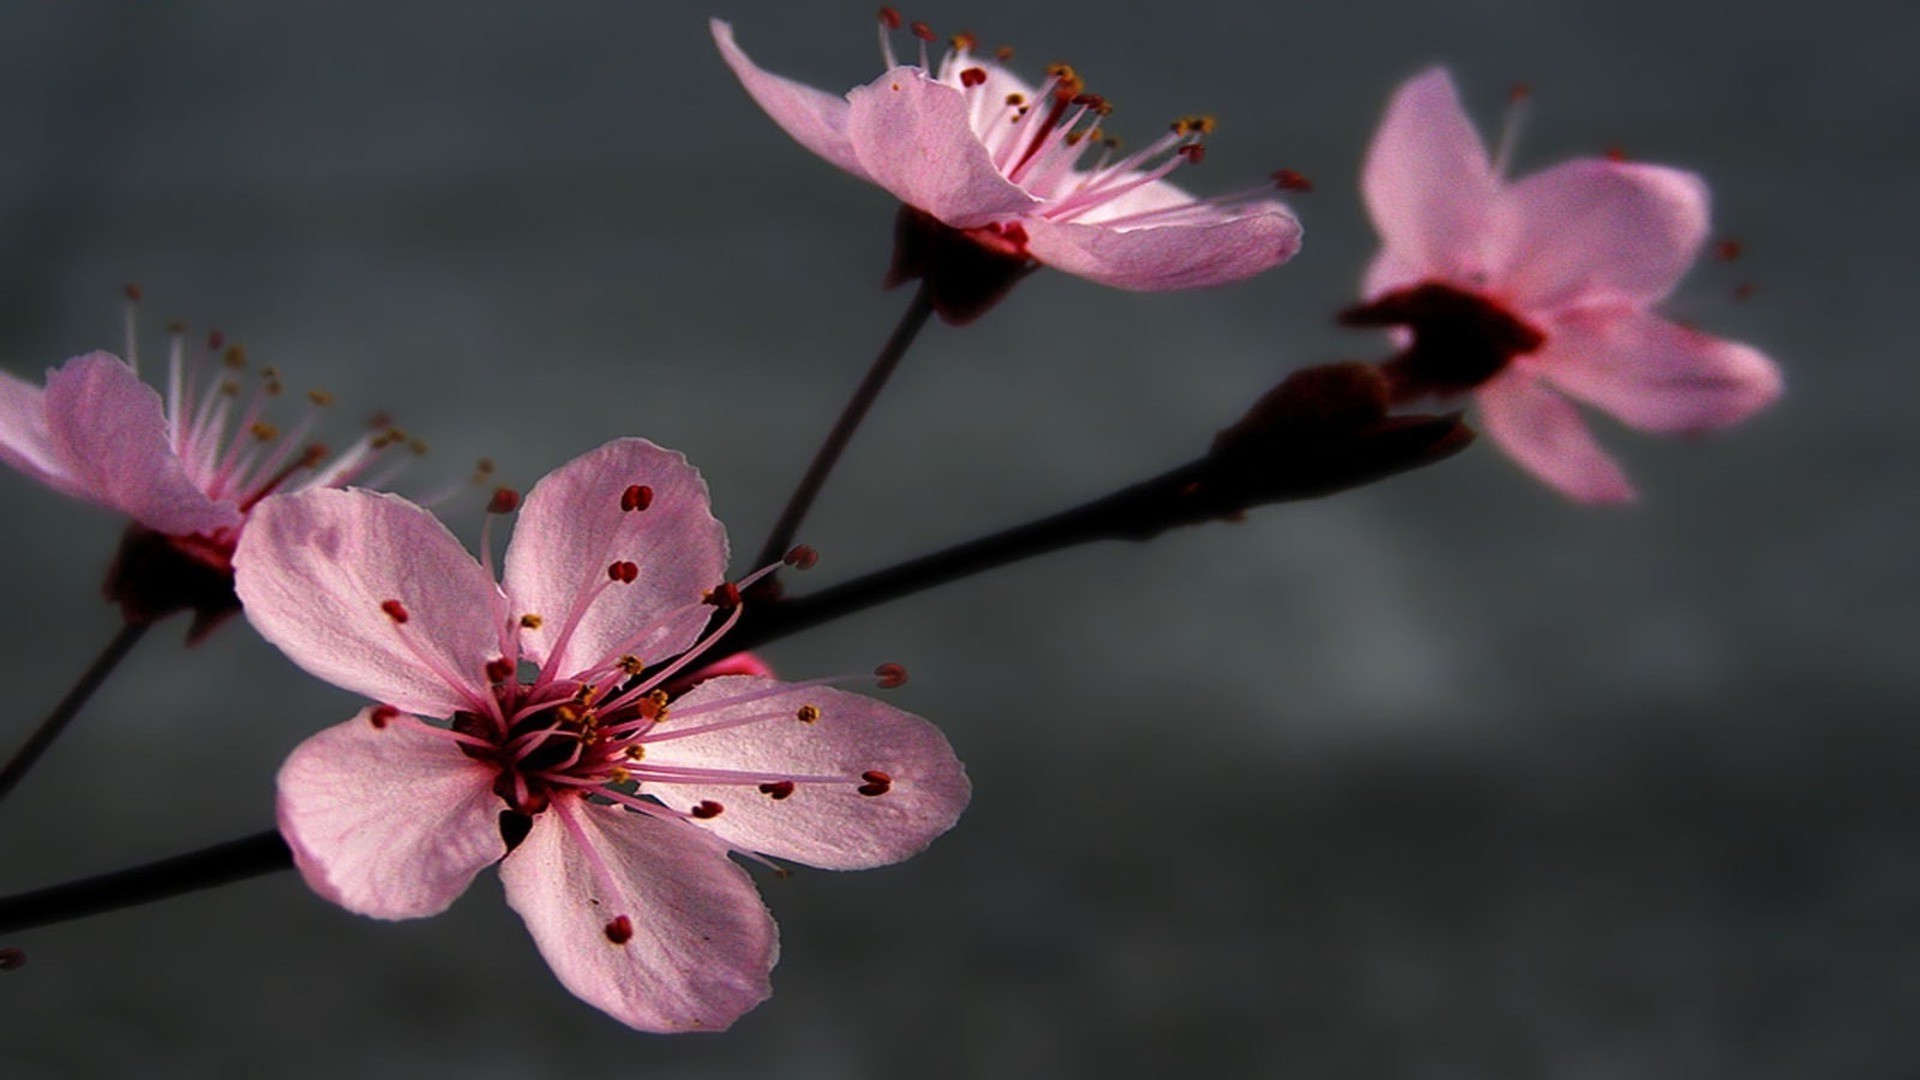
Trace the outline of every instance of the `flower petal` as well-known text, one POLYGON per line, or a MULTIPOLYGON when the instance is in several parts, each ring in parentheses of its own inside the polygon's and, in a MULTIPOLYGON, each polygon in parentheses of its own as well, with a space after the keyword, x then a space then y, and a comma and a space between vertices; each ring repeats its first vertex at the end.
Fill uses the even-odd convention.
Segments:
POLYGON ((484 664, 500 656, 506 604, 496 584, 450 532, 428 512, 397 496, 354 489, 318 489, 267 498, 254 509, 235 556, 236 588, 252 626, 299 666, 325 681, 410 712, 443 718, 459 710, 483 711, 490 697, 484 679, 484 664), (405 618, 404 625, 385 609, 396 601, 405 618))
POLYGON ((1041 202, 1001 175, 969 121, 970 105, 960 89, 937 82, 919 67, 901 66, 886 71, 880 78, 851 92, 847 131, 856 155, 868 175, 903 202, 928 213, 954 228, 973 228, 1025 212, 1041 202))
POLYGON ((698 828, 634 812, 561 798, 537 818, 529 835, 500 866, 508 903, 520 914, 555 975, 575 995, 634 1028, 658 1032, 723 1029, 770 994, 769 974, 778 952, 777 931, 749 876, 729 859, 724 848, 698 828))
POLYGON ((827 869, 860 869, 892 863, 916 854, 953 825, 969 800, 970 787, 963 768, 940 731, 925 720, 865 696, 823 687, 791 687, 764 677, 736 676, 709 680, 676 701, 659 732, 664 734, 758 716, 768 718, 703 734, 647 742, 644 766, 715 769, 782 776, 846 776, 847 783, 796 783, 791 793, 778 800, 748 784, 667 784, 646 780, 642 790, 684 811, 707 799, 722 804, 724 811, 701 824, 737 846, 827 869), (861 773, 877 769, 892 778, 889 791, 876 797, 858 794, 861 773), (816 707, 819 718, 809 723, 797 718, 805 704, 816 707), (718 707, 689 716, 701 705, 718 707))
POLYGON ((66 473, 65 463, 52 439, 46 423, 44 393, 42 389, 5 372, 0 372, 0 460, 30 478, 66 494, 79 495, 66 473))
POLYGON ((1519 307, 1542 313, 1566 306, 1612 303, 1650 304, 1667 295, 1694 260, 1708 231, 1708 194, 1704 182, 1695 174, 1665 167, 1582 158, 1554 166, 1509 185, 1498 202, 1495 280, 1512 294, 1519 307))
POLYGON ((1593 503, 1615 503, 1631 500, 1635 493, 1616 463, 1599 447, 1574 407, 1526 371, 1512 371, 1483 386, 1476 394, 1487 434, 1522 466, 1549 485, 1575 500, 1593 503))
POLYGON ((871 179, 856 157, 846 133, 847 100, 768 72, 758 66, 736 45, 731 25, 722 19, 710 19, 710 30, 721 55, 750 95, 772 120, 805 148, 862 180, 871 179))
POLYGON ((66 466, 76 494, 127 515, 153 531, 178 536, 208 533, 240 524, 241 516, 234 503, 212 500, 193 483, 170 443, 162 401, 156 390, 142 382, 126 364, 110 354, 97 351, 73 358, 49 375, 44 398, 47 429, 66 466))
POLYGON ((557 661, 568 675, 628 652, 653 662, 677 654, 695 642, 712 610, 699 604, 703 592, 722 583, 728 562, 725 529, 711 514, 705 481, 682 455, 638 438, 616 439, 552 471, 532 488, 522 507, 505 558, 504 581, 515 615, 538 614, 542 624, 521 634, 526 656, 537 662, 557 661), (562 657, 549 656, 581 602, 600 586, 606 586, 578 618, 562 657), (638 564, 637 581, 609 585, 609 564, 624 560, 638 564), (627 490, 636 487, 650 491, 646 509, 625 510, 627 490))
POLYGON ((416 718, 395 715, 376 728, 368 708, 353 719, 320 732, 299 745, 278 773, 278 823, 304 879, 319 895, 356 913, 386 919, 425 917, 445 910, 481 870, 507 852, 497 822, 504 803, 491 791, 492 769, 460 752, 451 735, 427 731, 416 718))
POLYGON ((1447 70, 1435 67, 1402 85, 1395 93, 1368 152, 1361 179, 1362 192, 1387 257, 1424 277, 1443 277, 1474 285, 1485 268, 1482 251, 1499 183, 1482 142, 1465 113, 1447 70))
POLYGON ((1636 310, 1596 312, 1587 309, 1555 322, 1547 351, 1531 358, 1540 374, 1569 395, 1605 410, 1631 426, 1658 432, 1698 432, 1727 426, 1741 421, 1777 399, 1783 389, 1780 371, 1767 356, 1748 346, 1705 334, 1636 310))
POLYGON ((1034 218, 1025 219, 1029 250, 1041 263, 1104 285, 1138 291, 1164 291, 1220 285, 1245 279, 1288 260, 1300 247, 1301 227, 1289 210, 1278 202, 1264 202, 1228 211, 1197 204, 1195 213, 1176 223, 1118 228, 1091 221, 1063 223, 1034 218))

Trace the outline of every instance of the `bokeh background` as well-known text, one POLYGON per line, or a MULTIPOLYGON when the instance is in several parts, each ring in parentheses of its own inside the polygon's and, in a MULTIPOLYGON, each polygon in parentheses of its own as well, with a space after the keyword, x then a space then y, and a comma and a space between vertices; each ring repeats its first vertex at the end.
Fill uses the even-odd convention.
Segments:
MULTIPOLYGON (((1397 81, 1444 59, 1489 129, 1516 79, 1537 91, 1515 164, 1523 170, 1610 145, 1710 177, 1719 232, 1746 241, 1745 259, 1698 267, 1671 309, 1778 356, 1791 386, 1783 405, 1728 436, 1685 444, 1604 431, 1645 491, 1639 507, 1599 512, 1564 504, 1489 449, 1373 489, 1138 545, 1105 545, 994 573, 781 643, 770 658, 795 676, 903 661, 915 679, 893 699, 942 723, 972 770, 977 798, 959 827, 916 861, 878 872, 762 881, 786 938, 774 998, 722 1036, 660 1038, 628 1033, 554 984, 489 874, 446 917, 404 925, 359 920, 318 901, 290 874, 17 936, 31 963, 0 978, 0 1075, 708 1076, 1903 1077, 1919 1069, 1920 895, 1912 404, 1920 394, 1912 331, 1920 7, 1889 2, 1741 7, 1686 0, 1073 7, 945 0, 905 14, 1016 46, 1027 71, 1066 58, 1120 106, 1110 127, 1137 140, 1177 114, 1212 110, 1223 123, 1192 186, 1227 192, 1285 165, 1310 175, 1305 253, 1261 280, 1213 292, 1139 298, 1042 272, 975 327, 926 333, 832 483, 806 536, 825 553, 816 585, 1080 500, 1185 458, 1294 366, 1380 352, 1381 340, 1333 327, 1373 244, 1352 183, 1377 112, 1397 81)), ((756 546, 815 441, 907 299, 881 292, 892 204, 804 153, 759 114, 713 53, 703 19, 731 16, 747 49, 775 70, 841 89, 878 71, 871 7, 730 0, 717 9, 618 2, 13 3, 0 7, 0 364, 23 376, 118 338, 120 283, 145 285, 150 352, 168 315, 222 328, 299 385, 334 391, 341 421, 386 408, 435 446, 402 486, 430 492, 488 454, 520 485, 610 436, 641 433, 692 456, 743 550, 756 546)), ((255 831, 270 822, 271 773, 292 744, 354 708, 236 625, 189 652, 171 627, 146 644, 0 815, 0 890, 22 890, 255 831)), ((5 474, 0 666, 6 730, 24 733, 116 626, 96 587, 118 532, 111 519, 5 474)), ((461 535, 478 537, 477 499, 447 505, 461 535)))

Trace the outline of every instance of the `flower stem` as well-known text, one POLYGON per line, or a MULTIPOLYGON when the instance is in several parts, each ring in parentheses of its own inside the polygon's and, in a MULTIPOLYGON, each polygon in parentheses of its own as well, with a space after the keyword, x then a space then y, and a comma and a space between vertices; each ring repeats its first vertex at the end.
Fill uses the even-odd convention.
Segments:
POLYGON ((129 907, 293 867, 291 852, 277 831, 270 830, 159 861, 6 898, 0 898, 0 933, 8 933, 129 907))
POLYGON ((916 291, 905 312, 810 463, 753 565, 766 566, 779 561, 791 546, 800 527, 830 472, 898 364, 935 310, 930 289, 923 283, 916 291))
POLYGON ((133 648, 153 623, 147 620, 128 620, 119 630, 104 649, 0 772, 0 800, 4 800, 31 769, 108 676, 133 648))

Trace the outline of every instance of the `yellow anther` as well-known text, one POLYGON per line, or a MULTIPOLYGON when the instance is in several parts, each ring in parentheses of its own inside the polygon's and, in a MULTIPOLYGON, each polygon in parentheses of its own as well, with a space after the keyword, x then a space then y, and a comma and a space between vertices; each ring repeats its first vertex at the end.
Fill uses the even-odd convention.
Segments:
POLYGON ((996 48, 993 54, 996 59, 1003 63, 1011 60, 1014 56, 1014 51, 1011 46, 1001 45, 996 48))
POLYGON ((223 363, 228 367, 236 369, 244 368, 247 363, 247 354, 245 348, 239 344, 235 343, 227 347, 223 356, 223 363))
POLYGON ((1084 89, 1084 83, 1070 65, 1057 62, 1046 69, 1047 76, 1055 81, 1054 94, 1076 95, 1084 89))
POLYGON ((1217 125, 1215 119, 1209 115, 1195 115, 1180 118, 1172 126, 1172 130, 1181 135, 1204 135, 1211 134, 1217 125))
POLYGON ((1025 95, 1019 92, 1012 92, 1006 95, 1005 101, 1005 105, 1018 107, 1024 105, 1026 101, 1025 95))
POLYGON ((256 421, 249 428, 250 434, 256 439, 262 442, 270 441, 278 436, 279 432, 275 426, 265 421, 256 421))
POLYGON ((644 663, 639 657, 629 654, 621 657, 618 662, 618 666, 622 673, 628 676, 638 675, 645 667, 644 663))
POLYGON ((631 773, 625 768, 617 766, 610 770, 609 774, 611 782, 618 784, 628 782, 631 778, 631 773))
POLYGON ((280 373, 276 367, 269 365, 263 367, 260 372, 261 377, 266 380, 275 380, 280 377, 280 373))
POLYGON ((644 759, 646 753, 644 745, 635 744, 627 747, 625 751, 625 756, 632 761, 640 761, 644 759))
POLYGON ((816 722, 820 717, 820 710, 812 704, 807 704, 798 708, 796 716, 799 721, 810 724, 816 722))
POLYGON ((427 442, 418 438, 409 439, 408 445, 409 449, 416 455, 423 455, 428 452, 429 446, 427 442))
POLYGON ((240 391, 240 387, 237 382, 230 380, 226 380, 221 383, 219 387, 219 391, 222 395, 230 397, 236 397, 240 391))
POLYGON ((543 625, 543 618, 539 615, 535 613, 524 613, 519 620, 519 624, 522 628, 530 630, 537 630, 543 625))
POLYGON ((485 474, 492 474, 495 470, 495 464, 490 458, 482 457, 476 461, 476 471, 485 474))
POLYGON ((315 389, 308 391, 307 396, 310 402, 317 406, 325 407, 334 403, 334 396, 327 391, 315 389))
POLYGON ((563 723, 578 723, 586 713, 574 703, 568 702, 555 708, 554 713, 557 719, 563 723))

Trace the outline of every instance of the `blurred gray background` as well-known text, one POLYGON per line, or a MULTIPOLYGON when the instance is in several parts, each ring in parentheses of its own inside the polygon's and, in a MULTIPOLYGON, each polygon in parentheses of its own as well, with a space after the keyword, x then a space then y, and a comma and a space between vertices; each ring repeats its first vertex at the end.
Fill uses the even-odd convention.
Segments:
MULTIPOLYGON (((1698 267, 1671 310, 1776 355, 1791 386, 1781 406, 1728 436, 1685 444, 1602 427, 1645 493, 1624 512, 1566 505, 1485 446, 1441 467, 1333 500, 1131 546, 1090 548, 979 578, 779 644, 770 658, 795 677, 903 661, 915 679, 893 699, 943 724, 978 786, 969 815, 922 858, 884 871, 761 882, 786 939, 774 998, 722 1036, 655 1038, 625 1031, 554 984, 489 874, 444 918, 382 925, 328 907, 289 874, 15 937, 32 962, 0 979, 0 1076, 701 1076, 1904 1077, 1920 1069, 1915 677, 1913 250, 1918 9, 1907 3, 1745 6, 1671 0, 1072 7, 984 0, 904 12, 1017 47, 1025 71, 1066 58, 1119 107, 1110 127, 1138 141, 1176 114, 1212 110, 1222 121, 1193 187, 1227 192, 1285 165, 1312 176, 1304 254, 1251 284, 1142 299, 1043 272, 971 329, 931 328, 851 450, 806 535, 826 556, 804 585, 821 584, 1082 499, 1185 458, 1292 367, 1380 351, 1381 340, 1332 327, 1373 246, 1352 180, 1389 90, 1433 60, 1451 63, 1483 127, 1496 127, 1511 81, 1535 86, 1519 170, 1612 145, 1709 176, 1719 232, 1746 241, 1746 259, 1698 267)), ((165 316, 220 326, 291 380, 338 394, 341 418, 388 408, 435 447, 401 486, 428 492, 488 454, 520 485, 610 436, 640 433, 692 456, 743 550, 755 547, 820 434, 907 299, 881 291, 893 205, 790 143, 747 99, 712 51, 703 19, 722 13, 765 65, 838 91, 878 73, 871 6, 730 1, 716 10, 619 2, 11 3, 0 17, 0 363, 23 376, 118 338, 120 282, 146 286, 150 351, 165 316)), ((174 626, 155 634, 0 815, 0 890, 24 890, 266 827, 273 770, 292 744, 355 707, 235 625, 189 653, 174 626)), ((16 614, 0 622, 8 746, 53 702, 117 623, 96 592, 117 524, 6 473, 1 577, 16 614)), ((449 507, 461 535, 478 538, 477 503, 449 507)))

